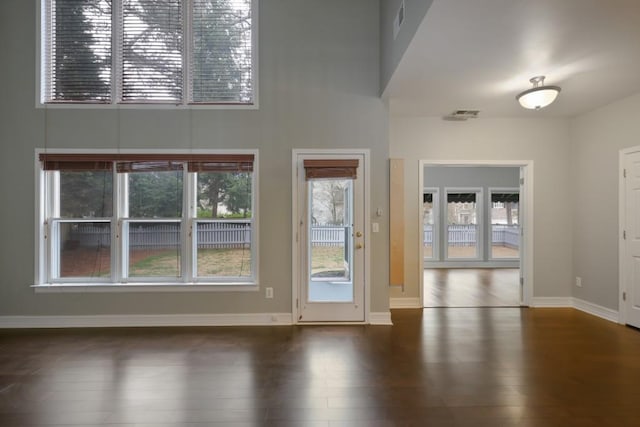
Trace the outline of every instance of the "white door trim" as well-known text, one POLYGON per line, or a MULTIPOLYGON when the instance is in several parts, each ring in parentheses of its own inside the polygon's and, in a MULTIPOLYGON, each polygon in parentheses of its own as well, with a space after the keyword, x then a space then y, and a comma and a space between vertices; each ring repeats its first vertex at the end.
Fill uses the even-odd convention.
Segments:
POLYGON ((623 297, 626 290, 626 264, 625 262, 627 254, 625 240, 623 236, 626 226, 626 186, 624 174, 626 156, 633 153, 640 152, 640 145, 619 150, 619 170, 618 175, 619 179, 618 186, 618 196, 619 200, 618 207, 618 223, 619 227, 618 240, 618 259, 619 263, 618 280, 619 295, 618 312, 618 322, 623 325, 627 323, 626 302, 623 297))
POLYGON ((298 221, 300 214, 298 207, 298 169, 297 165, 299 156, 314 155, 357 155, 363 157, 363 173, 364 199, 363 207, 364 222, 363 226, 364 242, 364 323, 370 323, 371 318, 370 313, 371 287, 370 264, 371 244, 370 205, 370 149, 292 149, 292 216, 291 220, 292 230, 292 281, 291 286, 292 294, 292 318, 293 324, 308 324, 299 320, 301 307, 299 303, 299 292, 300 274, 304 273, 300 269, 301 260, 300 255, 302 242, 298 235, 299 226, 298 221))
MULTIPOLYGON (((415 198, 419 202, 417 207, 418 212, 422 212, 422 196, 424 184, 424 167, 429 165, 436 166, 459 166, 482 167, 522 167, 524 178, 524 211, 522 219, 524 246, 521 251, 520 266, 524 273, 523 295, 522 306, 531 306, 533 301, 534 279, 533 263, 534 233, 534 160, 440 160, 424 159, 420 161, 419 174, 419 196, 415 198)), ((420 284, 419 289, 420 301, 423 301, 424 284, 423 263, 420 262, 419 280, 420 284)), ((421 261, 423 258, 423 246, 422 241, 420 237, 418 251, 421 261)), ((419 220, 419 235, 423 236, 423 223, 419 220)))
POLYGON ((618 186, 618 223, 619 229, 618 236, 618 270, 618 286, 619 292, 618 315, 618 320, 620 324, 626 324, 626 311, 625 302, 623 298, 623 294, 626 290, 625 275, 625 269, 626 247, 623 235, 626 223, 626 205, 625 201, 626 195, 626 189, 624 173, 625 164, 625 156, 636 151, 640 151, 640 146, 619 150, 619 170, 618 175, 619 179, 618 186))

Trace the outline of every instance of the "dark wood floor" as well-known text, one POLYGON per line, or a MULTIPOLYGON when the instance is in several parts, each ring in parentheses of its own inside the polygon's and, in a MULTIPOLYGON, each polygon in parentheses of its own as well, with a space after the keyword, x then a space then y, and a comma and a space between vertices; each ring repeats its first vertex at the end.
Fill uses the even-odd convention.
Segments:
POLYGON ((0 331, 0 426, 66 425, 127 427, 174 426, 605 426, 640 426, 640 332, 570 309, 454 308, 393 311, 394 326, 227 327, 220 328, 0 331))
POLYGON ((505 268, 461 268, 455 269, 437 268, 437 269, 424 269, 424 302, 424 307, 515 307, 520 305, 519 269, 505 268))

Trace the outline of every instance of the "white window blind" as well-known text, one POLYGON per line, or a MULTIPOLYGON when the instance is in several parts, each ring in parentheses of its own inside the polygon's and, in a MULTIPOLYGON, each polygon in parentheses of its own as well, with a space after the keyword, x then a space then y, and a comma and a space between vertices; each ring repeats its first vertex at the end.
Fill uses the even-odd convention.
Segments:
POLYGON ((251 0, 192 0, 192 51, 190 67, 191 71, 191 101, 197 103, 215 102, 220 103, 251 103, 253 90, 252 83, 252 17, 251 0))
POLYGON ((47 19, 45 23, 44 49, 46 73, 43 83, 45 102, 111 102, 111 74, 112 60, 111 56, 112 36, 111 1, 105 0, 50 0, 47 4, 47 19))
POLYGON ((182 98, 183 76, 182 70, 183 52, 183 17, 181 0, 124 0, 122 10, 122 25, 121 50, 122 54, 121 97, 123 102, 136 101, 180 102, 182 98))
POLYGON ((256 58, 254 29, 256 0, 41 0, 44 9, 41 41, 43 54, 42 91, 42 103, 106 103, 225 104, 251 105, 255 103, 254 62, 256 58))

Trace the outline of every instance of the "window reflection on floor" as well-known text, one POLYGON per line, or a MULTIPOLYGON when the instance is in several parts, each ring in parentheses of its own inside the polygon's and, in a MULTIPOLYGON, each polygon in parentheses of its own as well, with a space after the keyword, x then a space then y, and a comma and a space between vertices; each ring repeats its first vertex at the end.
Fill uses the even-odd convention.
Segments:
POLYGON ((496 269, 485 268, 487 269, 424 269, 424 307, 487 307, 520 306, 519 269, 506 268, 496 269))

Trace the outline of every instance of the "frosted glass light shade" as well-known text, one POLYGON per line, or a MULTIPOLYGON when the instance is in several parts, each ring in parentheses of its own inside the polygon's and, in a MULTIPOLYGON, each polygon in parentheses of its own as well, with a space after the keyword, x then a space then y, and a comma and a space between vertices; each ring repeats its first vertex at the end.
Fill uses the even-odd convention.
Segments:
POLYGON ((521 93, 516 97, 522 107, 529 109, 541 109, 553 103, 557 97, 561 89, 556 86, 543 86, 539 87, 535 87, 521 93))

